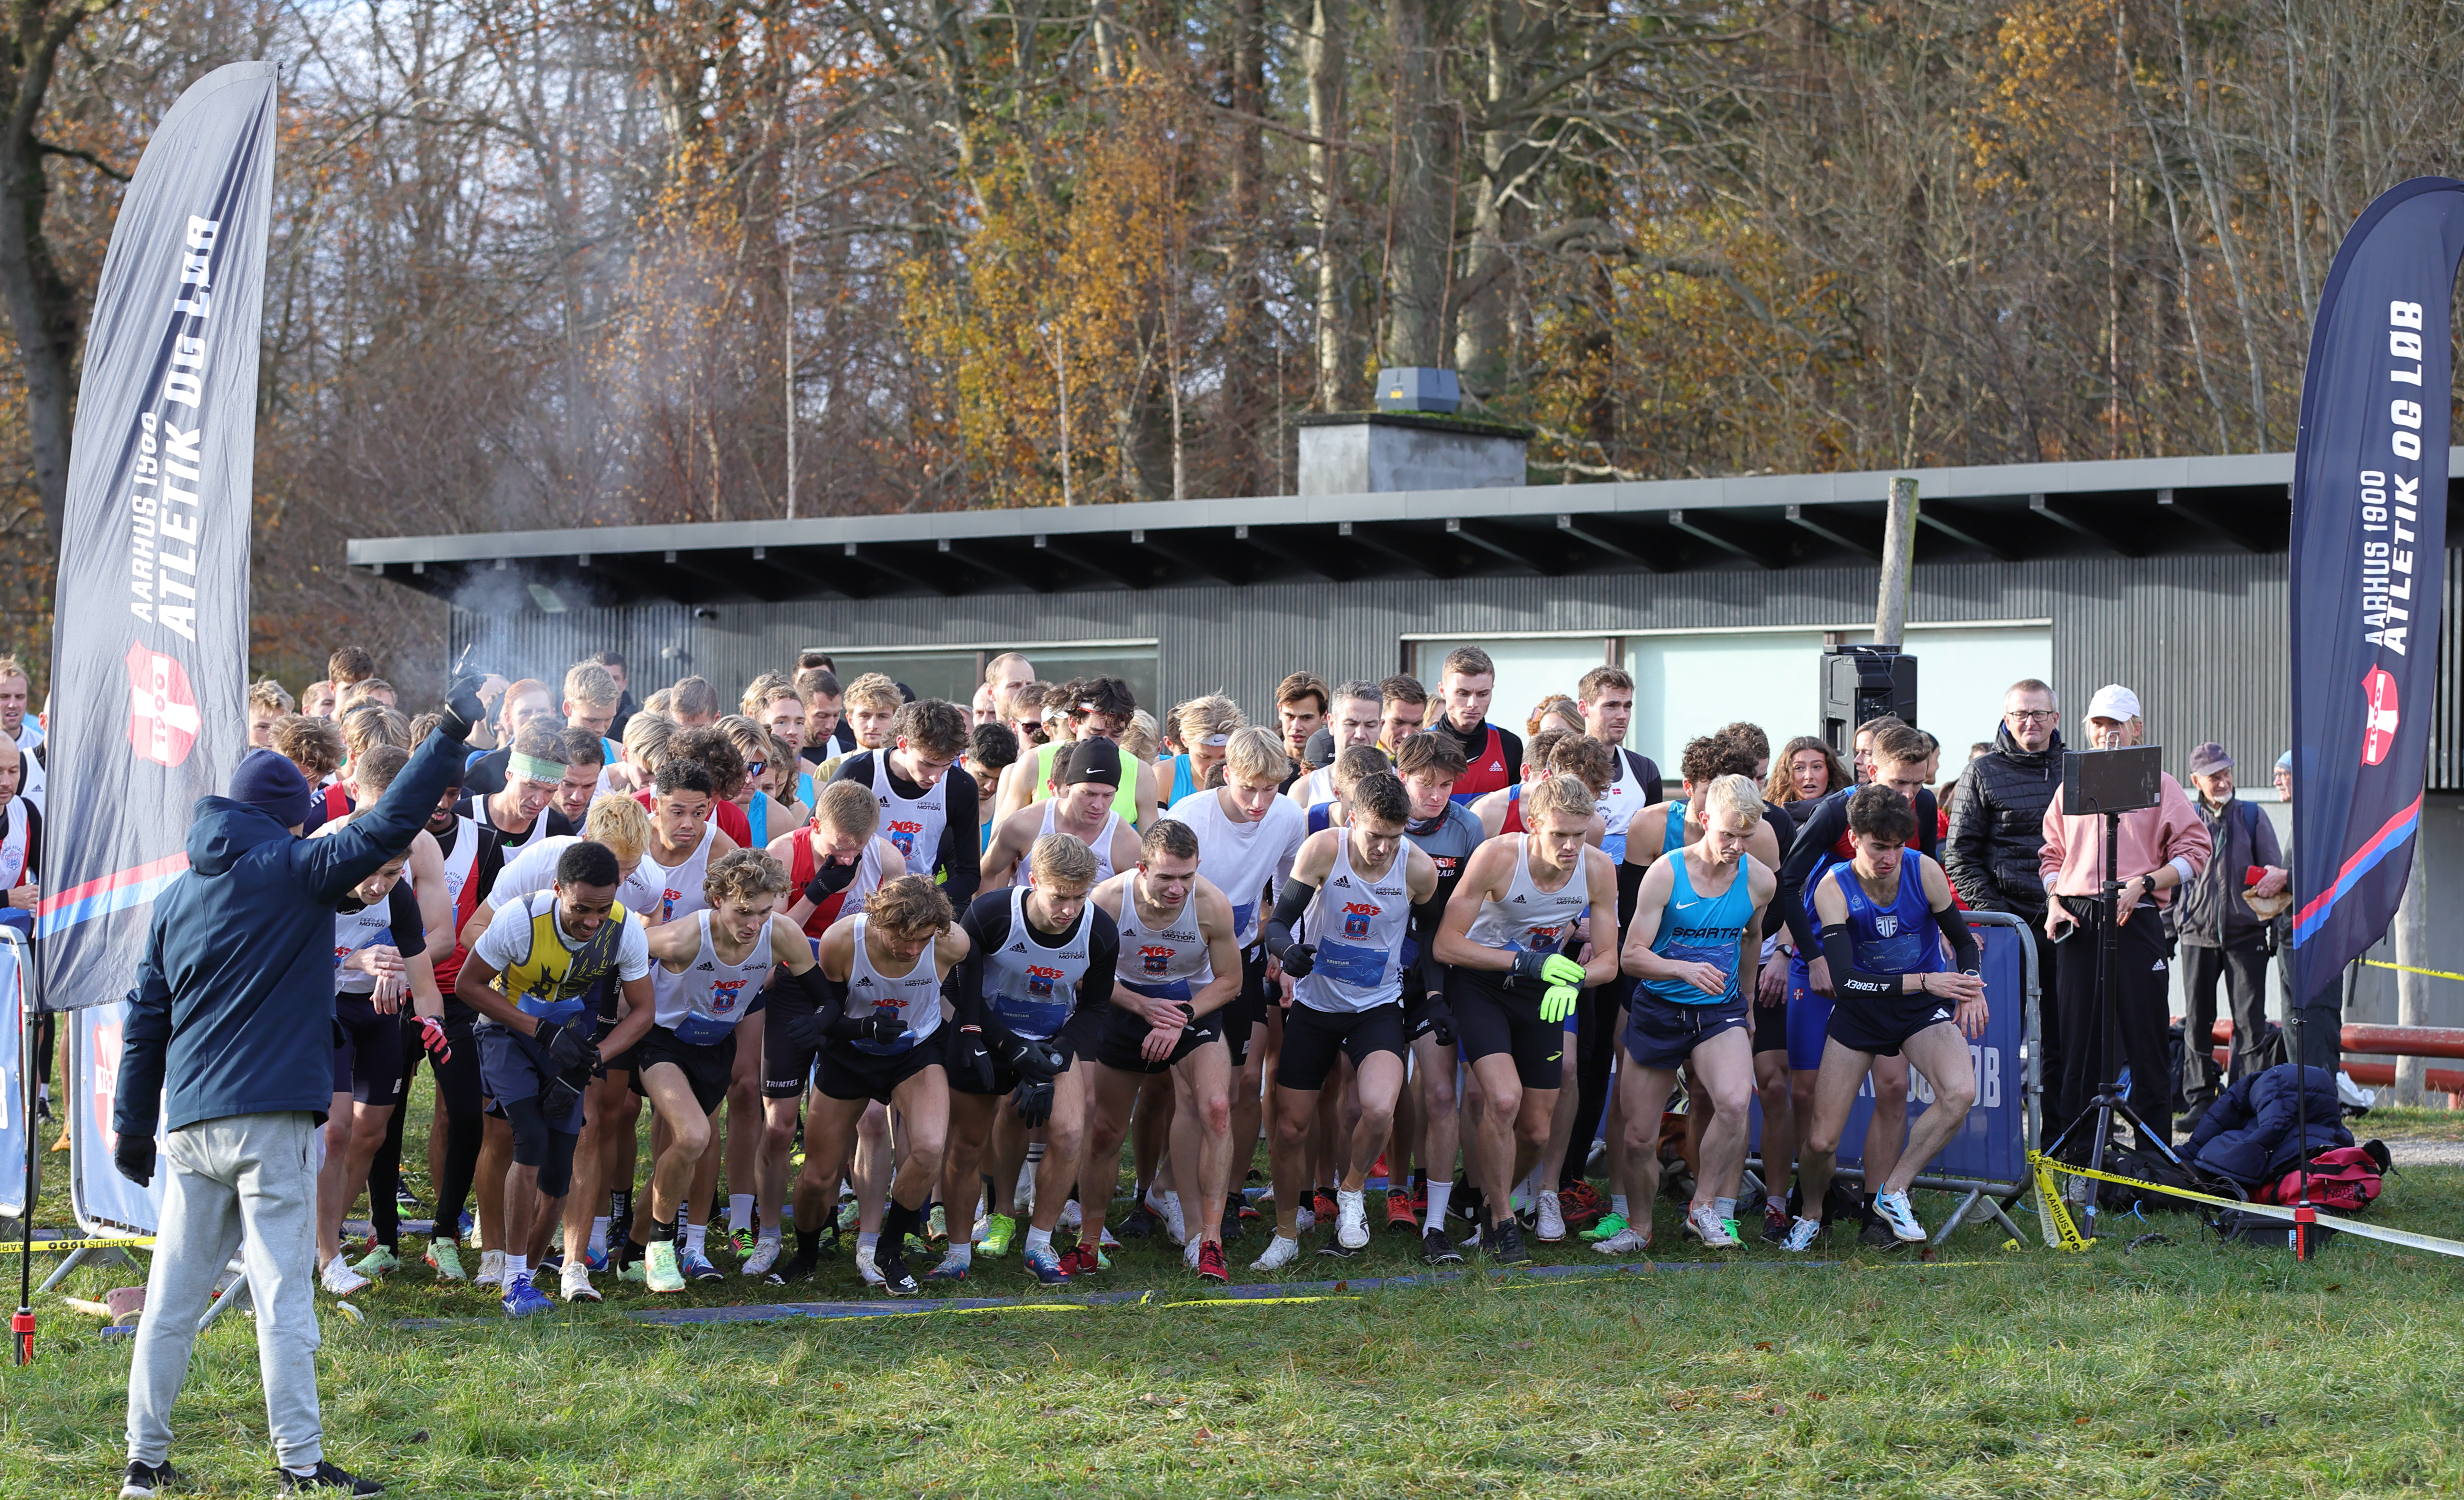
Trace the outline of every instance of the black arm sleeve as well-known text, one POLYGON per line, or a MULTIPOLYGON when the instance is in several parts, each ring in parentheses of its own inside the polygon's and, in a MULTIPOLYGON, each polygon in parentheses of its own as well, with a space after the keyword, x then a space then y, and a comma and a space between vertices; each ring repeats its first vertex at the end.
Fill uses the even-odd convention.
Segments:
POLYGON ((1951 946, 1955 969, 1965 973, 1977 972, 1980 961, 1980 947, 1964 915, 1954 903, 1932 911, 1932 915, 1940 931, 1951 946))
POLYGON ((1848 926, 1844 923, 1826 924, 1821 932, 1822 955, 1828 960, 1833 983, 1837 993, 1879 997, 1895 996, 1903 992, 1902 976, 1868 973, 1853 966, 1853 946, 1848 926))
POLYGON ((388 896, 388 917, 394 946, 405 959, 426 952, 425 933, 417 899, 407 880, 397 880, 388 896))
POLYGON ((986 954, 997 952, 1010 934, 1010 907, 1005 891, 997 899, 978 900, 965 908, 958 926, 969 939, 969 953, 951 976, 949 994, 957 1024, 983 1026, 989 1010, 983 999, 983 965, 986 954))
POLYGON ((40 812, 31 805, 20 798, 15 800, 15 806, 27 818, 28 827, 24 873, 20 878, 41 878, 43 827, 40 812))
POLYGON ((1847 829, 1846 797, 1837 795, 1824 799, 1801 826, 1779 872, 1778 888, 1775 897, 1798 953, 1809 958, 1821 952, 1806 913, 1804 888, 1821 859, 1847 829))
MULTIPOLYGON (((1097 909, 1092 912, 1090 920, 1089 966, 1078 986, 1078 1007, 1090 1009, 1107 1005, 1117 978, 1120 946, 1117 925, 1111 916, 1097 909)), ((1134 900, 1134 892, 1125 892, 1124 900, 1134 900)))
POLYGON ((1445 967, 1434 958, 1434 940, 1445 912, 1445 901, 1433 897, 1429 902, 1413 904, 1407 928, 1414 936, 1418 948, 1412 982, 1419 985, 1418 992, 1406 993, 1407 1004, 1415 1001, 1418 994, 1441 993, 1445 987, 1445 967))
POLYGON ((979 813, 979 791, 973 778, 961 768, 953 767, 943 780, 949 788, 945 802, 946 821, 935 860, 944 878, 943 891, 955 909, 966 910, 980 887, 979 813))
POLYGON ((1275 906, 1265 926, 1263 936, 1268 957, 1276 957, 1294 940, 1294 929, 1300 922, 1310 901, 1317 893, 1317 887, 1305 883, 1296 877, 1284 883, 1278 893, 1275 906))
POLYGON ((798 990, 801 999, 818 1013, 824 1013, 835 1008, 843 1008, 843 986, 835 997, 831 986, 817 962, 801 975, 782 971, 783 978, 798 990))

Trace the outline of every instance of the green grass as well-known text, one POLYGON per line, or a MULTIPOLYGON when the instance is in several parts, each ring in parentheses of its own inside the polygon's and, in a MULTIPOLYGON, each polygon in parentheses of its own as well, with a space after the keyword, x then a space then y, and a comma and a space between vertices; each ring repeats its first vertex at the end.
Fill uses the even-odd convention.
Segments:
MULTIPOLYGON (((1125 1249, 1104 1286, 1160 1290, 1156 1304, 1083 1309, 1030 1288, 1013 1254, 961 1290, 1034 1301, 1025 1311, 662 1328, 626 1318, 651 1299, 627 1286, 605 1306, 508 1325, 478 1291, 437 1290, 420 1268, 358 1299, 368 1324, 326 1317, 320 1362, 331 1456, 412 1496, 1487 1494, 2020 1495, 2369 1495, 2464 1489, 2464 1404, 2453 1377, 2455 1262, 2345 1238, 2306 1268, 2281 1252, 2211 1246, 2193 1219, 2166 1217, 2124 1225, 2085 1255, 2002 1249, 1999 1229, 1963 1229, 1934 1265, 1837 1245, 1827 1267, 1794 1265, 1758 1245, 1717 1270, 1667 1268, 1599 1280, 1483 1279, 1297 1304, 1191 1306, 1205 1294, 1158 1243, 1125 1249), (393 1318, 466 1314, 471 1323, 406 1332, 393 1318), (2122 1242, 2153 1226, 2177 1243, 2124 1251, 2122 1242)), ((109 1494, 120 1464, 128 1345, 53 1304, 40 1364, 9 1372, 0 1496, 109 1494)), ((178 1414, 175 1459, 204 1494, 266 1494, 263 1414, 249 1327, 235 1318, 205 1337, 178 1414)), ((2425 1232, 2464 1235, 2464 1170, 2416 1168, 2398 1177, 2372 1216, 2425 1232)), ((780 1290, 735 1281, 658 1305, 857 1297, 853 1268, 841 1259, 816 1287, 780 1290)), ((1418 1269, 1385 1235, 1358 1261, 1305 1260, 1287 1279, 1418 1269)), ((1235 1247, 1239 1280, 1263 1244, 1255 1231, 1235 1247)), ((78 1273, 87 1295, 130 1273, 78 1273)), ((1585 1249, 1560 1246, 1543 1260, 1595 1261, 1585 1249)))
POLYGON ((2446 1141, 2464 1140, 2464 1110, 2387 1107, 2372 1109, 2365 1116, 2350 1122, 2358 1139, 2397 1137, 2446 1141))

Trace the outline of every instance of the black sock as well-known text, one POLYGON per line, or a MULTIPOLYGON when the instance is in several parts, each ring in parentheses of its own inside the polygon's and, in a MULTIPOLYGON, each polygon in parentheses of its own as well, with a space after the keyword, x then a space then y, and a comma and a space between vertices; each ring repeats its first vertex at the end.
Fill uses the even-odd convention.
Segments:
POLYGON ((883 1253, 903 1254, 905 1238, 916 1222, 916 1211, 899 1203, 893 1199, 886 1207, 876 1257, 883 1253))
POLYGON ((653 1219, 650 1225, 649 1244, 653 1246, 663 1241, 671 1242, 678 1240, 678 1224, 681 1221, 681 1214, 676 1221, 660 1221, 653 1219))
POLYGON ((626 1223, 629 1221, 631 1202, 629 1189, 611 1189, 608 1196, 611 1223, 626 1223))
POLYGON ((818 1231, 807 1228, 800 1223, 794 1227, 797 1240, 797 1254, 800 1259, 818 1260, 820 1253, 818 1231))

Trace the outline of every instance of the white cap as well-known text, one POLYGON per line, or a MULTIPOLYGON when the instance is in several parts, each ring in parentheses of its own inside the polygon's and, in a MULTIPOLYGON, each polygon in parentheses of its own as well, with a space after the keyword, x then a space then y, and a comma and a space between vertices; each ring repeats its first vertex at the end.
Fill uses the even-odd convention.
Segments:
POLYGON ((2141 717, 2141 705, 2136 695, 2131 690, 2118 684, 2108 684, 2097 690, 2087 708, 2085 717, 2089 719, 2104 718, 2124 722, 2141 717))

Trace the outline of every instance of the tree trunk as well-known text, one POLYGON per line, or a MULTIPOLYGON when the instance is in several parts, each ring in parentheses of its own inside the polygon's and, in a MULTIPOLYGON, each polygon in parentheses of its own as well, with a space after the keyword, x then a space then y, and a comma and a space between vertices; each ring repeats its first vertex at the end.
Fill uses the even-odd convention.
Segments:
MULTIPOLYGON (((1265 162, 1262 118, 1266 107, 1265 0, 1232 0, 1229 99, 1238 118, 1231 122, 1230 204, 1223 298, 1223 465, 1213 493, 1241 496, 1269 493, 1262 473, 1262 436, 1273 433, 1271 404, 1281 400, 1281 392, 1267 393, 1269 353, 1263 268, 1268 229, 1264 219, 1265 162)), ((1183 478, 1176 462, 1176 498, 1183 478)), ((1180 429, 1176 420, 1176 449, 1178 452, 1180 429)))
MULTIPOLYGON (((1471 184, 1472 226, 1464 277, 1481 288, 1456 308, 1456 364, 1466 389, 1485 397, 1501 389, 1507 381, 1511 334, 1508 313, 1508 246, 1525 238, 1530 214, 1523 197, 1509 193, 1513 183, 1538 159, 1538 150, 1529 143, 1530 121, 1516 120, 1495 121, 1481 134, 1479 168, 1471 184)), ((1550 47, 1554 33, 1544 17, 1531 15, 1521 0, 1485 0, 1484 99, 1492 111, 1522 96, 1533 73, 1532 60, 1550 47)))
POLYGON ((1358 384, 1358 362, 1353 351, 1351 290, 1353 268, 1350 236, 1337 219, 1347 172, 1345 152, 1325 143, 1342 140, 1348 128, 1345 85, 1349 67, 1348 14, 1350 0, 1306 0, 1300 8, 1302 63, 1306 78, 1309 132, 1316 140, 1307 147, 1310 203, 1316 229, 1314 307, 1315 375, 1312 406, 1325 412, 1346 409, 1358 384))
POLYGON ((1454 0, 1387 0, 1386 14, 1395 58, 1395 166, 1389 186, 1392 245, 1388 259, 1388 310, 1381 349, 1387 367, 1441 365, 1455 220, 1456 112, 1443 97, 1445 62, 1460 14, 1454 0))

